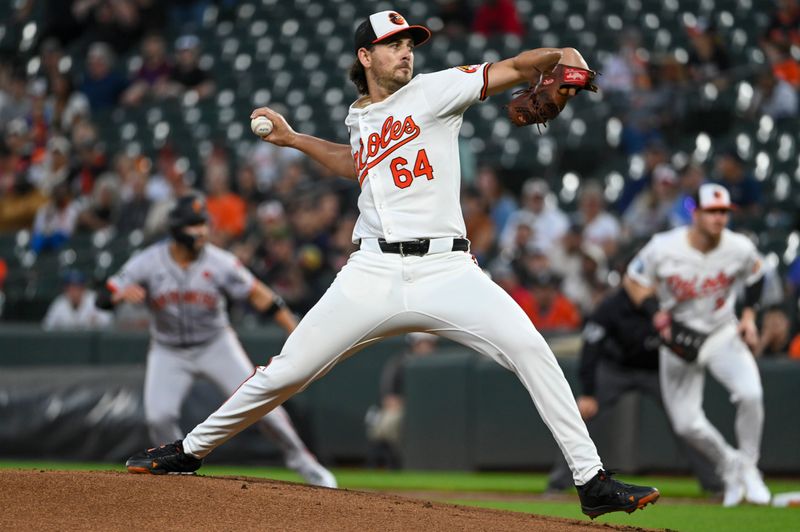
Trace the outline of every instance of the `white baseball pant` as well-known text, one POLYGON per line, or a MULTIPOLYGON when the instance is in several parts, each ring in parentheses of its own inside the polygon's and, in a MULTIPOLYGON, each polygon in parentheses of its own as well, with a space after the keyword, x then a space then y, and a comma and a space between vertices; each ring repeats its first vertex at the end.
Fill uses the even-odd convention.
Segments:
POLYGON ((183 445, 186 452, 202 457, 326 373, 336 364, 368 345, 385 337, 411 331, 427 331, 463 344, 493 359, 516 374, 528 391, 543 420, 554 436, 570 467, 577 484, 583 484, 593 477, 602 464, 578 411, 573 395, 551 350, 520 307, 473 262, 468 253, 451 251, 436 240, 431 243, 431 253, 421 257, 382 253, 375 240, 367 239, 351 257, 322 298, 308 313, 288 339, 279 355, 255 372, 223 406, 186 436, 183 445))
MULTIPOLYGON (((180 439, 183 435, 179 425, 181 407, 196 377, 204 377, 210 381, 227 397, 234 393, 238 386, 254 372, 254 367, 231 328, 226 328, 210 343, 188 348, 174 348, 153 342, 149 349, 144 388, 144 399, 145 415, 151 439, 155 445, 180 439)), ((279 407, 265 415, 260 426, 279 447, 287 460, 308 453, 307 449, 297 433, 284 407, 279 407)))
POLYGON ((762 387, 758 368, 753 356, 738 334, 736 323, 732 322, 715 331, 702 346, 696 363, 688 363, 663 346, 660 351, 660 380, 664 404, 675 431, 712 460, 720 471, 737 456, 737 452, 708 420, 702 406, 706 368, 729 391, 731 402, 736 405, 735 431, 741 455, 755 466, 759 459, 764 416, 762 387))

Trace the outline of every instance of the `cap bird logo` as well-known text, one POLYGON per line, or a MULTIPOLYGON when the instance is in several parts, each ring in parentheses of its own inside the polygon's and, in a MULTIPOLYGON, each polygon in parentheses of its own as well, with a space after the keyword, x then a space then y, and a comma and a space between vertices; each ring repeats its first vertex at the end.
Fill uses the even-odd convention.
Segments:
POLYGON ((388 15, 389 20, 394 24, 399 25, 404 25, 405 21, 403 17, 399 14, 395 12, 390 12, 388 15))
POLYGON ((192 204, 192 208, 195 213, 200 213, 202 210, 202 203, 199 199, 195 199, 192 204))
POLYGON ((723 196, 722 195, 721 191, 717 190, 715 190, 713 194, 713 195, 715 199, 719 199, 723 196))

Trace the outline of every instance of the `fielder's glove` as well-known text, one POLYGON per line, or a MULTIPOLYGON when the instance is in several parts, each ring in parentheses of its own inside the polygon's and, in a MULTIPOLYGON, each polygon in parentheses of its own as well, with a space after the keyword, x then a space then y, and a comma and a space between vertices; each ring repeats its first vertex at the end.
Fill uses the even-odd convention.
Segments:
POLYGON ((688 362, 692 362, 697 359, 700 350, 708 335, 695 330, 685 325, 678 322, 672 321, 670 327, 671 337, 669 341, 664 341, 664 344, 677 355, 688 362))
POLYGON ((514 97, 507 107, 509 119, 518 127, 534 124, 545 124, 556 117, 562 111, 571 95, 569 89, 575 89, 575 93, 585 89, 596 93, 598 89, 593 82, 597 74, 594 70, 559 64, 552 71, 545 73, 540 73, 539 78, 526 89, 514 93, 514 97))

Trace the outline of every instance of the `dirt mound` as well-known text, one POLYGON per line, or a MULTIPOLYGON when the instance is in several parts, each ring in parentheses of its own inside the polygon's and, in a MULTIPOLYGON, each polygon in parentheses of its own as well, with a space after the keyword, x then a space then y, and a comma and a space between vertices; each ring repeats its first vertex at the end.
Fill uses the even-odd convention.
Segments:
POLYGON ((437 531, 441 530, 476 531, 577 531, 588 527, 609 530, 639 530, 632 527, 619 527, 603 524, 429 502, 391 495, 347 490, 333 490, 289 483, 241 477, 169 476, 133 475, 121 472, 80 472, 25 470, 0 470, 0 491, 3 495, 3 510, 0 514, 0 530, 160 530, 216 530, 369 531, 437 531))

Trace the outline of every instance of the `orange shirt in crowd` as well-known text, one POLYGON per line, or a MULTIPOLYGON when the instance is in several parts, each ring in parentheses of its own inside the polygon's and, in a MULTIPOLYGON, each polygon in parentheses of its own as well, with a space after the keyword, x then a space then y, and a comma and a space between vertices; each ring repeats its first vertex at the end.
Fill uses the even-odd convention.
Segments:
POLYGON ((247 210, 246 202, 240 197, 233 193, 228 193, 221 195, 207 198, 207 207, 211 220, 211 224, 214 230, 226 233, 232 236, 240 236, 245 229, 247 210))
POLYGON ((539 304, 531 292, 520 286, 512 290, 510 295, 520 306, 538 330, 542 332, 567 331, 574 331, 580 327, 581 319, 578 309, 570 300, 560 293, 556 295, 550 307, 546 312, 539 308, 539 304))
POLYGON ((789 358, 793 359, 800 360, 800 334, 797 334, 790 343, 788 352, 789 358))

